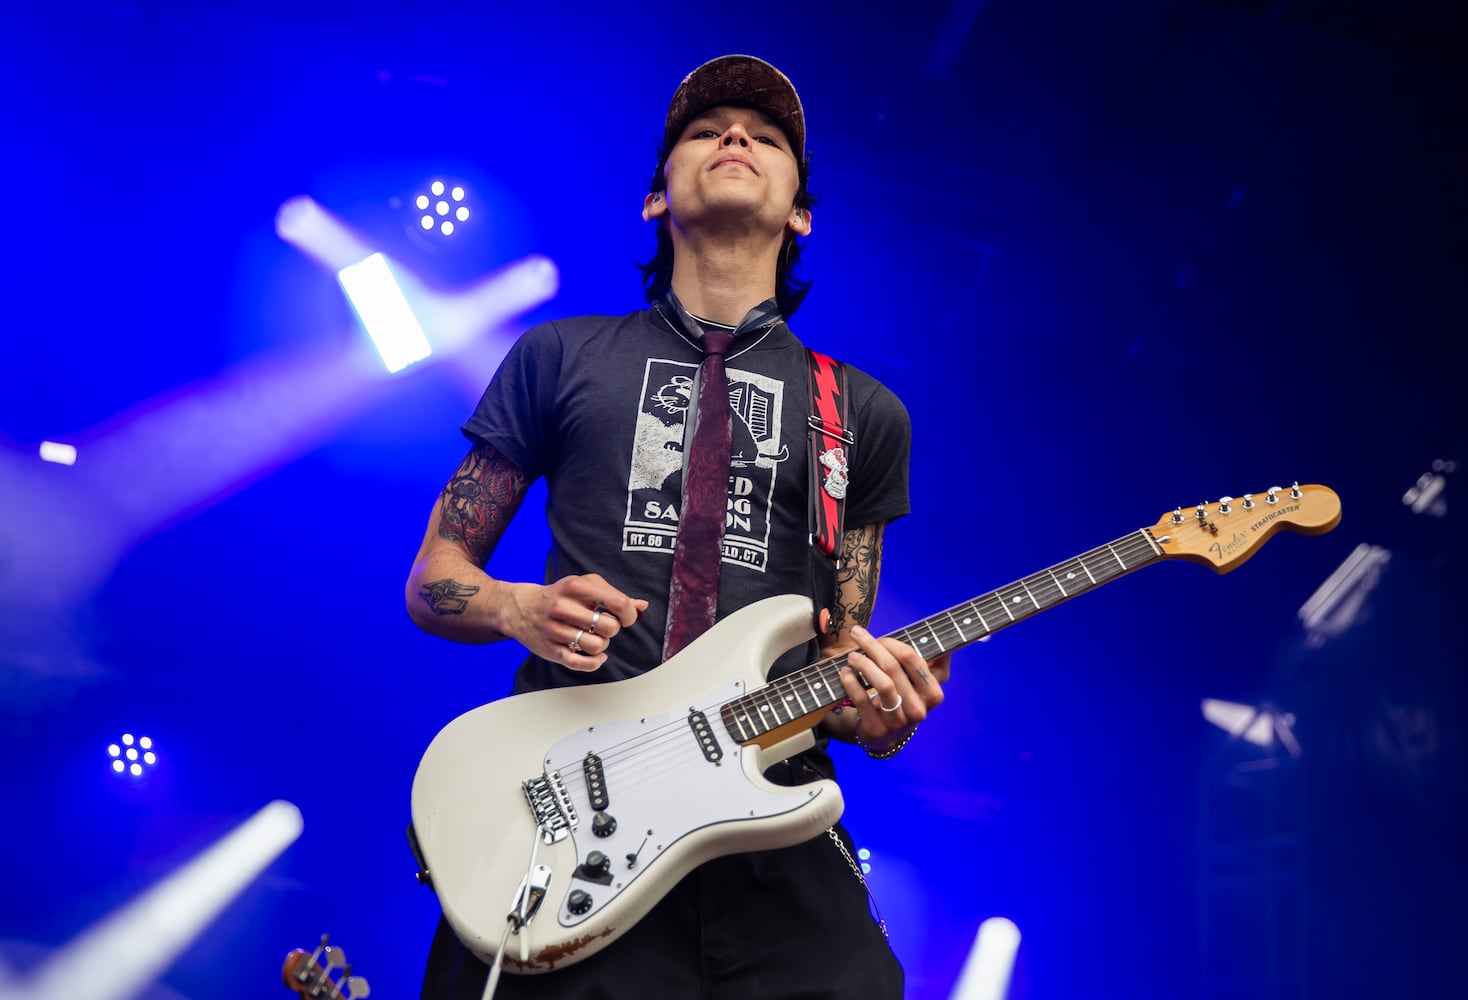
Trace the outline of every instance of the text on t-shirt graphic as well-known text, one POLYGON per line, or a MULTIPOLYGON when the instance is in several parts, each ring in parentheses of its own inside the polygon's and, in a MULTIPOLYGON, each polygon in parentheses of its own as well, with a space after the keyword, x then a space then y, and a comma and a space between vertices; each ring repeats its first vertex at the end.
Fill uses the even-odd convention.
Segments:
MULTIPOLYGON (((650 359, 646 366, 631 461, 627 512, 623 530, 623 550, 671 554, 677 530, 682 490, 684 428, 697 370, 696 364, 650 359)), ((728 367, 732 413, 731 467, 722 560, 764 572, 767 565, 771 526, 770 519, 780 465, 788 456, 788 448, 781 444, 782 380, 728 367)))

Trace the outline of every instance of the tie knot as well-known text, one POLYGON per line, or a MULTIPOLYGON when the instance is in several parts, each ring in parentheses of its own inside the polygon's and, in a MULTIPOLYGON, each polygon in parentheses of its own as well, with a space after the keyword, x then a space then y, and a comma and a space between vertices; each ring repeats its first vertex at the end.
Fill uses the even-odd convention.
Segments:
POLYGON ((733 334, 723 331, 715 330, 705 332, 701 339, 701 345, 706 356, 711 355, 725 356, 734 339, 733 334))

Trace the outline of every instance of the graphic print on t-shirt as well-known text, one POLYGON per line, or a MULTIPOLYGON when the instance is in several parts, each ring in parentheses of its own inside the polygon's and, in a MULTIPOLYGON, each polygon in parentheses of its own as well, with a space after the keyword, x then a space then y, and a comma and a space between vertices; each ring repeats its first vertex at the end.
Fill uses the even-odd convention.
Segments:
MULTIPOLYGON (((623 550, 672 554, 682 495, 684 430, 698 365, 650 358, 646 367, 631 461, 627 514, 623 532, 623 550)), ((731 367, 727 369, 732 409, 731 468, 722 560, 762 571, 766 569, 770 536, 770 517, 780 464, 788 457, 788 447, 781 445, 781 419, 784 385, 782 381, 731 367)))

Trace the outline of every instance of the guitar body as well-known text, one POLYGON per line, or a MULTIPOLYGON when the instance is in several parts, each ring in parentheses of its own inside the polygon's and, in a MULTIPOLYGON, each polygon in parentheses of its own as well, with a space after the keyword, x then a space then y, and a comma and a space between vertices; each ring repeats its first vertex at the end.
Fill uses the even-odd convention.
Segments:
POLYGON ((839 819, 844 803, 834 782, 822 780, 798 787, 775 786, 761 776, 766 766, 812 745, 810 729, 833 701, 764 741, 740 745, 720 718, 721 705, 765 684, 767 671, 778 655, 812 637, 810 601, 794 595, 763 600, 726 618, 660 667, 634 679, 523 694, 473 709, 449 723, 433 740, 421 760, 412 789, 412 820, 446 918, 466 947, 491 964, 531 867, 547 885, 538 911, 506 945, 504 968, 519 973, 539 973, 586 958, 615 941, 695 866, 720 855, 793 845, 815 836, 839 819), (558 805, 541 814, 532 807, 523 784, 536 781, 545 800, 558 805), (547 844, 539 820, 551 816, 560 839, 547 844), (583 868, 593 851, 609 859, 605 870, 583 868), (604 807, 597 809, 596 788, 605 788, 604 807), (599 760, 589 771, 587 754, 599 760))

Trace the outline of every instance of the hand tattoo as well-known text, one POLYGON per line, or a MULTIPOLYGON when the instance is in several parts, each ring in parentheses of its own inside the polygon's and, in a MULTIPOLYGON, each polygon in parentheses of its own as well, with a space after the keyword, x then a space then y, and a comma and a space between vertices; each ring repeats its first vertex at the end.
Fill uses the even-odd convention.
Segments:
POLYGON ((467 607, 468 599, 479 591, 479 586, 462 584, 452 579, 446 578, 427 583, 420 588, 420 595, 434 613, 441 615, 454 615, 463 614, 467 607))

